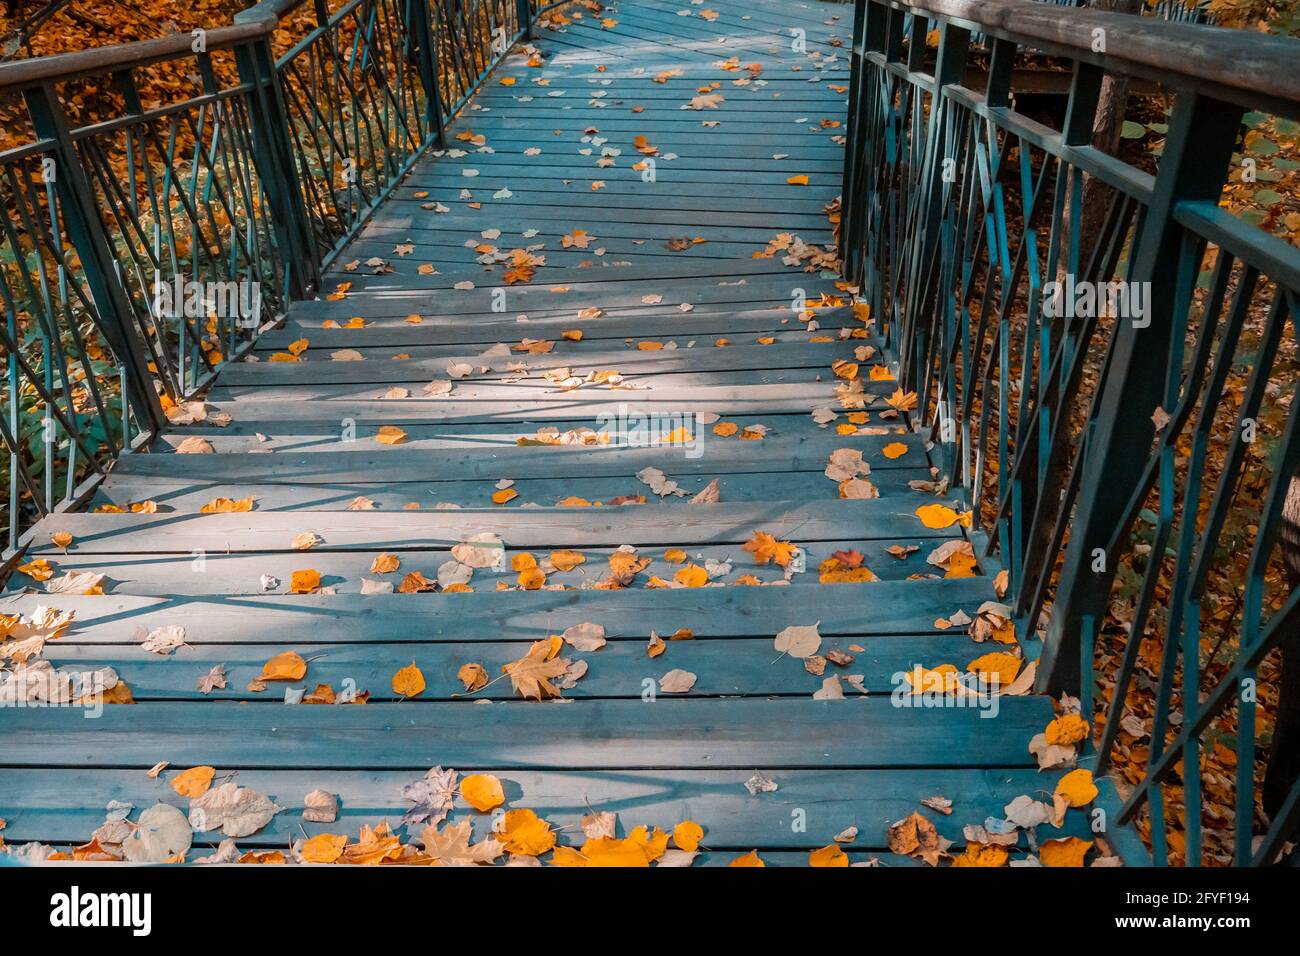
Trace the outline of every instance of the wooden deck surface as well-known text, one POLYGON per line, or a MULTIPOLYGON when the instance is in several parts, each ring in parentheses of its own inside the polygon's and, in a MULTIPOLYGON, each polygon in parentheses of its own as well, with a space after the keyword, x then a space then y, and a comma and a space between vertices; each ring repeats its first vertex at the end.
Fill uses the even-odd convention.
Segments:
MULTIPOLYGON (((333 265, 322 300, 294 304, 283 327, 261 337, 255 359, 223 370, 207 399, 231 424, 175 426, 148 452, 122 457, 91 504, 129 510, 52 517, 42 530, 74 535, 66 552, 40 534, 34 554, 63 571, 102 572, 104 595, 44 594, 45 584, 15 573, 0 609, 9 614, 45 605, 76 612, 72 629, 44 649, 55 666, 113 666, 137 701, 88 720, 79 708, 0 708, 0 837, 66 846, 87 841, 109 802, 186 804, 167 783, 179 769, 206 763, 285 808, 239 849, 284 848, 296 837, 398 820, 410 806, 399 789, 436 765, 499 775, 510 807, 530 807, 562 829, 561 843, 581 844, 580 818, 594 809, 617 811, 621 830, 696 820, 705 830, 700 864, 725 863, 755 848, 770 865, 800 862, 853 826, 843 845, 852 862, 915 863, 888 853, 888 825, 921 810, 960 853, 966 824, 981 824, 1022 793, 1048 800, 1060 772, 1040 772, 1026 745, 1053 717, 1048 699, 1004 696, 994 720, 970 708, 901 708, 890 701, 901 670, 969 662, 996 647, 937 622, 996 598, 991 573, 951 580, 925 559, 962 528, 927 529, 914 510, 939 499, 908 484, 931 477, 926 442, 884 401, 896 388, 875 338, 832 275, 756 254, 783 232, 820 247, 833 242, 826 207, 839 192, 852 7, 812 2, 622 0, 559 31, 539 30, 540 68, 512 55, 451 127, 446 148, 426 157, 333 265), (589 668, 559 702, 522 701, 505 679, 467 696, 457 669, 476 661, 493 677, 537 640, 587 621, 605 626, 610 643, 595 652, 563 651, 589 668), (501 537, 505 566, 474 570, 469 593, 361 594, 365 580, 399 583, 413 570, 433 581, 457 544, 482 531, 501 537), (537 444, 538 430, 600 429, 604 414, 675 413, 694 439, 687 445, 537 444), (269 657, 291 649, 310 663, 297 688, 354 686, 370 695, 365 706, 285 706, 283 683, 249 689, 269 657), (820 622, 823 653, 843 650, 855 660, 817 676, 772 646, 779 629, 820 622), (860 450, 880 498, 844 501, 824 469, 837 448, 860 450), (742 548, 760 530, 800 546, 806 570, 789 575, 742 548), (524 591, 513 560, 579 550, 586 562, 524 591), (859 362, 867 422, 857 434, 837 396, 833 362, 859 362), (856 549, 879 582, 820 584, 820 563, 856 549), (613 552, 631 547, 651 562, 623 589, 601 589, 613 552), (341 795, 340 823, 303 823, 303 795, 318 787, 341 795), (528 280, 508 284, 493 254, 521 248, 545 260, 528 280), (136 632, 180 624, 186 645, 167 657, 142 650, 136 632), (705 587, 666 587, 683 563, 727 562, 705 587), (390 680, 413 661, 428 683, 417 699, 399 700, 390 680), (624 384, 557 388, 564 371, 617 371, 624 384), (658 498, 637 473, 657 467, 687 493, 658 498), (647 693, 674 668, 697 676, 685 694, 647 693), (255 497, 252 513, 199 514, 209 500, 255 497), (812 699, 831 675, 854 675, 867 695, 841 680, 845 700, 812 699), (319 593, 288 594, 295 569, 320 571, 319 593), (650 659, 646 640, 685 628, 694 633, 650 659), (195 682, 214 665, 226 666, 227 687, 202 694, 195 682), (385 552, 401 559, 398 572, 372 573, 372 561, 385 552), (759 772, 779 785, 752 796, 743 783, 759 772), (211 443, 212 454, 174 453, 196 435, 211 443), (791 306, 800 296, 817 305, 813 327, 791 306), (953 800, 951 816, 921 807, 935 795, 953 800), (655 148, 653 183, 632 167, 655 148), (406 435, 392 446, 375 439, 385 425, 406 435), (719 503, 690 503, 715 480, 719 503), (807 53, 792 51, 792 28, 807 32, 807 53), (431 380, 451 381, 448 395, 423 394, 431 380), (304 531, 320 538, 308 552, 291 544, 304 531), (273 361, 299 342, 299 362, 273 361), (491 498, 512 480, 508 503, 491 498)), ((1084 813, 1074 810, 1056 835, 1088 836, 1084 813)), ((493 818, 459 809, 483 835, 493 818)), ((191 855, 209 853, 217 837, 201 834, 191 855)))

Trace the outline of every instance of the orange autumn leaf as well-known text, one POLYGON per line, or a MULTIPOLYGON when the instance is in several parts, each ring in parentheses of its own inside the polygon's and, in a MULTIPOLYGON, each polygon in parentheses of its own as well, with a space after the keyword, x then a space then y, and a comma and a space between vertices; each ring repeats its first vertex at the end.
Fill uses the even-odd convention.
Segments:
POLYGON ((411 664, 398 670, 394 675, 391 681, 392 690, 400 696, 407 699, 420 695, 426 688, 426 683, 423 674, 413 660, 411 664))
POLYGON ((687 852, 695 852, 698 848, 704 833, 703 828, 697 823, 687 820, 677 824, 673 831, 672 838, 674 844, 677 848, 687 852))
POLYGON ((341 857, 347 842, 347 836, 323 833, 306 840, 298 851, 303 860, 309 863, 326 864, 333 863, 341 857))
POLYGON ((374 439, 381 444, 392 445, 400 444, 406 440, 407 435, 400 427, 389 425, 384 425, 379 428, 374 439))
POLYGON ((502 785, 499 779, 491 774, 476 774, 465 777, 461 782, 460 789, 461 795, 472 807, 480 812, 488 812, 504 803, 505 797, 502 785))
POLYGON ((475 662, 462 665, 457 672, 457 677, 463 684, 467 692, 473 692, 485 686, 489 681, 486 669, 480 664, 475 662))
POLYGON ((792 559, 796 548, 791 542, 779 541, 771 534, 759 531, 754 533, 752 538, 742 546, 743 550, 753 553, 757 563, 766 564, 773 562, 780 566, 784 567, 788 565, 792 559))
POLYGON ((1089 728, 1087 722, 1077 714, 1066 714, 1051 720, 1046 729, 1045 736, 1048 744, 1066 746, 1080 742, 1088 736, 1089 728))
POLYGON ((967 844, 964 854, 955 857, 951 864, 956 867, 997 868, 1006 864, 1009 857, 1009 851, 1004 847, 974 842, 967 844))
POLYGON ((987 679, 991 683, 996 681, 996 687, 1007 687, 1012 683, 1019 672, 1022 661, 1014 655, 1003 652, 991 652, 971 661, 966 669, 987 679))
POLYGON ((312 569, 300 569, 292 572, 290 586, 291 593, 298 594, 305 594, 312 593, 319 589, 321 580, 321 575, 319 571, 312 569))
POLYGON ((704 568, 692 563, 685 566, 677 571, 674 575, 674 580, 678 583, 690 587, 701 587, 708 583, 708 573, 704 568))
POLYGON ((518 493, 512 488, 506 488, 495 491, 490 497, 494 504, 501 505, 505 504, 517 497, 518 493))
POLYGON ((521 808, 507 812, 502 819, 497 837, 506 851, 513 854, 536 857, 553 849, 556 843, 556 837, 549 824, 530 809, 521 808))
POLYGON ((550 555, 551 562, 557 571, 564 572, 570 571, 574 568, 585 563, 586 557, 580 552, 568 549, 552 551, 550 555))
POLYGON ((826 868, 849 867, 849 858, 838 845, 832 844, 810 852, 808 862, 809 867, 826 868))
POLYGON ((765 863, 758 855, 757 850, 751 850, 749 853, 734 859, 728 864, 728 867, 748 868, 765 867, 765 863))
POLYGON ((1055 794, 1062 797, 1071 808, 1083 807, 1092 802, 1099 794, 1090 770, 1080 768, 1066 774, 1059 780, 1055 789, 1055 794))
POLYGON ((961 553, 956 553, 951 556, 947 563, 945 578, 963 578, 976 576, 977 559, 972 555, 961 553))
POLYGON ((1092 842, 1082 840, 1077 837, 1072 836, 1062 839, 1048 840, 1039 844, 1039 859, 1045 867, 1068 867, 1073 868, 1082 867, 1085 856, 1092 846, 1092 842))
POLYGON ((219 513, 234 513, 251 512, 254 507, 254 499, 250 497, 239 499, 234 499, 222 497, 217 497, 200 507, 200 513, 208 514, 219 513))
POLYGON ((172 787, 180 796, 192 799, 201 796, 208 791, 215 773, 215 768, 210 766, 197 766, 184 771, 170 781, 172 787))
POLYGON ((805 186, 809 184, 809 175, 798 175, 787 177, 787 184, 805 186))
POLYGON ((518 583, 520 587, 526 590, 534 590, 539 589, 546 583, 546 574, 539 568, 535 566, 530 568, 526 568, 519 573, 518 578, 518 583))
POLYGON ((302 679, 306 675, 307 663, 297 652, 287 651, 273 657, 265 663, 262 671, 258 679, 263 681, 272 680, 294 681, 302 679))
POLYGON ((945 529, 958 521, 958 513, 949 507, 935 503, 920 506, 914 512, 921 520, 925 527, 936 530, 945 529))
POLYGON ((906 454, 908 450, 907 444, 899 442, 893 442, 883 447, 882 452, 888 459, 896 459, 906 454))

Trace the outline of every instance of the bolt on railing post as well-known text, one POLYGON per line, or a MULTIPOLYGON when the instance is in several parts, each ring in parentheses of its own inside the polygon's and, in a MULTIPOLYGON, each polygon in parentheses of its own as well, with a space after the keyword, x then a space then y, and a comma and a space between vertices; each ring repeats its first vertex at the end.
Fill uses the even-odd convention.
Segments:
POLYGON ((444 145, 444 120, 439 85, 439 67, 436 40, 427 0, 409 0, 408 17, 409 38, 415 45, 416 64, 419 71, 426 98, 425 119, 429 128, 435 131, 435 144, 441 149, 444 145))
POLYGON ((298 179, 299 171, 293 153, 289 123, 269 35, 236 48, 236 61, 241 81, 252 86, 249 105, 254 163, 271 208, 271 217, 281 255, 288 271, 290 298, 301 299, 319 287, 319 257, 298 179))
POLYGON ((1038 670, 1038 690, 1078 695, 1083 680, 1092 678, 1082 667, 1080 644, 1084 619, 1090 617, 1100 632, 1120 555, 1105 551, 1125 517, 1125 511, 1146 466, 1156 428, 1151 417, 1164 399, 1171 347, 1184 333, 1175 327, 1179 253, 1184 233, 1173 217, 1180 202, 1219 199, 1235 147, 1242 109, 1193 93, 1183 93, 1176 100, 1151 199, 1140 234, 1136 236, 1129 282, 1149 284, 1149 311, 1140 327, 1127 320, 1119 320, 1109 370, 1097 401, 1094 428, 1086 440, 1081 488, 1038 670))
POLYGON ((142 426, 151 431, 159 431, 166 422, 148 365, 145 346, 136 328, 133 305, 118 273, 111 243, 99 212, 92 187, 76 154, 63 109, 52 85, 42 85, 24 90, 26 106, 36 135, 52 142, 55 162, 55 189, 69 241, 77 253, 96 314, 96 324, 125 368, 129 399, 142 426))

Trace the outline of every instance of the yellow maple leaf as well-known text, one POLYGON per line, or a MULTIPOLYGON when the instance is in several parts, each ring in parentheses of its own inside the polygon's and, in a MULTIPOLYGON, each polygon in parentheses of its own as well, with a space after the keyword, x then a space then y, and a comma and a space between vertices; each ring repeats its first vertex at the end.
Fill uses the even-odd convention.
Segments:
POLYGON ((503 816, 498 838, 506 851, 515 854, 535 857, 554 849, 556 842, 556 837, 549 823, 538 817, 533 810, 526 808, 510 810, 503 816))
POLYGON ((560 691, 549 681, 564 674, 568 666, 567 661, 555 658, 564 642, 560 636, 552 636, 535 642, 524 656, 503 666, 503 672, 510 677, 514 689, 524 697, 538 700, 561 697, 560 691))
POLYGON ((792 543, 785 541, 779 541, 769 533, 759 531, 754 533, 751 539, 743 545, 742 549, 753 553, 757 563, 762 564, 773 562, 782 567, 787 566, 793 558, 795 547, 792 543))

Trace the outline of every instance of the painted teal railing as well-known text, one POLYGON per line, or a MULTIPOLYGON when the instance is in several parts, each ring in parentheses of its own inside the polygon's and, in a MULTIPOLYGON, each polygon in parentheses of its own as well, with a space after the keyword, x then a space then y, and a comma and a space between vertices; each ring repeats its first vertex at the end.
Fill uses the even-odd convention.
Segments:
POLYGON ((238 15, 232 25, 154 40, 0 65, 0 105, 27 127, 11 131, 0 157, 0 201, 7 212, 0 236, 0 354, 7 375, 0 401, 0 494, 4 500, 5 558, 13 558, 35 518, 82 502, 117 453, 146 442, 223 364, 239 356, 292 299, 314 294, 326 267, 428 146, 441 142, 443 126, 549 5, 533 0, 342 0, 268 0, 238 15), (143 102, 146 76, 174 93, 161 103, 143 102))
MULTIPOLYGON (((918 393, 917 423, 932 435, 949 493, 974 510, 976 543, 993 569, 1004 568, 1019 632, 1040 649, 1039 688, 1078 696, 1100 731, 1082 761, 1100 773, 1113 772, 1127 796, 1120 821, 1148 828, 1155 862, 1271 863, 1300 822, 1300 726, 1300 617, 1300 486, 1287 516, 1283 506, 1300 462, 1300 381, 1294 363, 1300 284, 1300 250, 1269 231, 1275 215, 1242 216, 1219 204, 1226 184, 1279 179, 1270 137, 1300 134, 1300 40, 1015 0, 858 0, 840 251, 899 363, 902 386, 918 393), (1168 117, 1150 125, 1160 153, 1121 160, 1093 146, 1094 125, 1107 76, 1160 82, 1172 96, 1168 117), (1027 61, 1071 71, 1070 91, 1055 106, 1035 97, 1018 109, 1012 68, 1027 61), (1114 294, 1116 309, 1057 309, 1061 288, 1114 294), (1276 721, 1270 737, 1258 738, 1256 701, 1264 699, 1276 721), (1290 654, 1284 679, 1277 657, 1290 654)), ((1260 190, 1259 202, 1286 202, 1260 190)))

